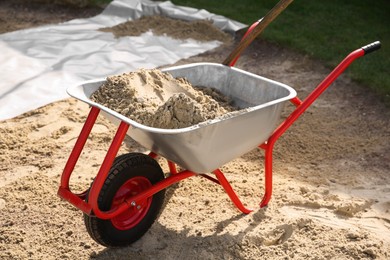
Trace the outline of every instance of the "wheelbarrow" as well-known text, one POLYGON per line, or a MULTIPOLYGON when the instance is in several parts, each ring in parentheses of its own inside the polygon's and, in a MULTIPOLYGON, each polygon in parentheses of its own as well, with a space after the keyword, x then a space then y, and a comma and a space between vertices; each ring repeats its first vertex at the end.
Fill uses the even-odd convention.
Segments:
MULTIPOLYGON (((380 48, 380 42, 375 42, 351 52, 304 100, 298 98, 294 89, 282 83, 241 70, 233 66, 241 51, 229 56, 222 64, 212 63, 196 63, 162 69, 176 77, 185 77, 192 85, 213 87, 232 99, 235 105, 241 108, 244 112, 212 120, 181 129, 163 129, 146 126, 130 119, 100 104, 93 102, 89 97, 104 83, 104 79, 89 80, 80 85, 68 88, 68 92, 71 96, 84 102, 91 106, 89 114, 62 173, 58 195, 82 211, 87 231, 93 239, 102 245, 109 247, 126 246, 138 240, 152 225, 161 211, 166 188, 178 182, 194 176, 200 176, 222 186, 233 203, 242 213, 247 214, 253 210, 243 204, 220 168, 224 164, 256 148, 264 149, 265 191, 259 207, 266 207, 272 195, 272 155, 275 142, 344 70, 357 58, 380 48), (119 127, 117 131, 91 187, 78 195, 70 190, 70 178, 88 137, 100 112, 119 127), (147 153, 130 153, 116 156, 126 134, 151 152, 147 153), (297 108, 279 125, 281 112, 286 102, 291 102, 297 108), (157 161, 156 156, 165 158, 170 172, 166 175, 157 161)), ((261 22, 256 22, 248 31, 240 43, 247 44, 252 31, 257 29, 261 22)))

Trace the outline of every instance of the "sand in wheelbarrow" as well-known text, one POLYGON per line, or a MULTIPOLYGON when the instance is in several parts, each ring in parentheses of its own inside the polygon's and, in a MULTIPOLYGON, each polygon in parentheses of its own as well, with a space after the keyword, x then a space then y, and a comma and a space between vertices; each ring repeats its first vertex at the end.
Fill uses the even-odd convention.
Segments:
POLYGON ((157 128, 174 129, 187 127, 219 117, 225 116, 229 113, 239 110, 231 105, 231 101, 226 97, 220 93, 208 87, 194 87, 185 78, 174 78, 171 74, 163 72, 157 69, 140 69, 140 70, 119 75, 109 76, 104 84, 96 91, 92 94, 91 99, 97 103, 101 104, 141 124, 157 128))

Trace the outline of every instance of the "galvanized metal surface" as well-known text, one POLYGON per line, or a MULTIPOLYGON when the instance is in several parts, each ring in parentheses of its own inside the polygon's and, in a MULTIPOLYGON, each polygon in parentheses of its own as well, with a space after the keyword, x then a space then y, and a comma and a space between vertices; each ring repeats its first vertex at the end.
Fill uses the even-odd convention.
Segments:
POLYGON ((192 85, 210 87, 217 89, 227 96, 234 100, 236 106, 246 110, 239 114, 198 124, 190 127, 178 129, 164 129, 149 127, 138 123, 108 108, 94 102, 88 97, 103 84, 104 79, 91 80, 79 85, 68 88, 68 94, 82 101, 99 108, 108 119, 117 124, 122 120, 131 126, 127 134, 144 147, 176 163, 186 169, 199 173, 204 173, 212 171, 258 146, 268 139, 279 121, 284 102, 296 97, 295 90, 284 84, 235 68, 213 63, 194 63, 186 65, 168 68, 163 70, 170 73, 175 77, 186 77, 192 85))

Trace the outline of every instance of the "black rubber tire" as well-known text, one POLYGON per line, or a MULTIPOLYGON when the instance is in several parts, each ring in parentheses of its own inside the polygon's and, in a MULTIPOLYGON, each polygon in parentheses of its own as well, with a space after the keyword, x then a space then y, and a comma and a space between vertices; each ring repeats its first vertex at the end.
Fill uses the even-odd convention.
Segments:
MULTIPOLYGON (((105 211, 110 209, 114 197, 119 188, 129 180, 135 177, 143 177, 148 179, 152 185, 164 179, 164 174, 159 164, 154 159, 147 155, 140 153, 130 153, 119 156, 115 159, 105 182, 100 192, 98 199, 98 203, 100 210, 105 211)), ((91 238, 101 245, 108 247, 119 247, 128 246, 142 237, 152 225, 158 216, 164 202, 165 194, 165 189, 152 196, 152 200, 149 208, 145 216, 135 226, 125 230, 119 229, 114 226, 111 220, 105 220, 84 214, 84 220, 86 228, 91 238)))

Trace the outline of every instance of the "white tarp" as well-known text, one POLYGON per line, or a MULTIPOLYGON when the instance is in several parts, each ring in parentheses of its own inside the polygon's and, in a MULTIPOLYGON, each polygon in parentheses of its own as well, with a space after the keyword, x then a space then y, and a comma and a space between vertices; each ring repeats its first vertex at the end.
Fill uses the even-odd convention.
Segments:
POLYGON ((11 118, 33 109, 68 97, 66 90, 69 86, 85 80, 104 77, 141 68, 151 68, 174 63, 181 59, 190 57, 214 48, 220 45, 219 41, 205 42, 198 42, 192 39, 184 40, 177 40, 169 37, 155 36, 150 32, 145 33, 140 36, 115 38, 111 33, 98 31, 99 28, 109 27, 144 16, 159 15, 186 20, 203 19, 210 19, 217 27, 228 32, 234 32, 244 27, 245 25, 205 11, 174 5, 170 2, 155 2, 147 0, 113 0, 100 15, 86 19, 77 19, 55 25, 50 25, 7 33, 0 35, 0 120, 11 118))

